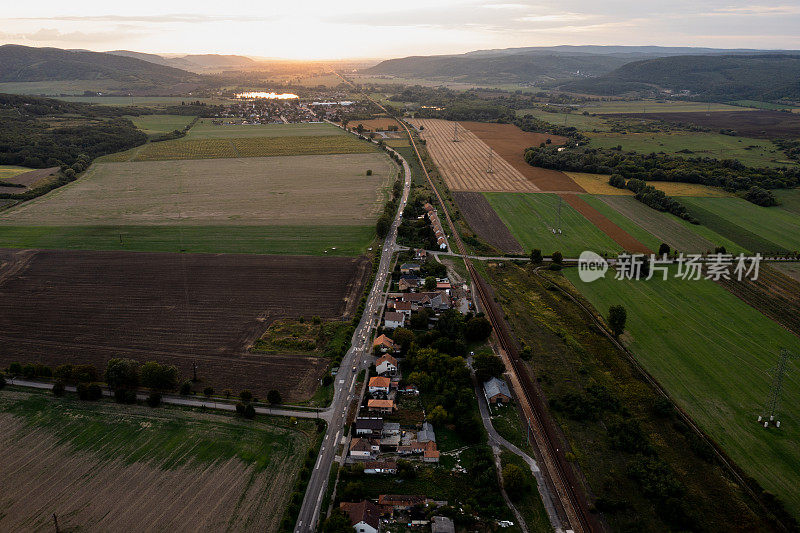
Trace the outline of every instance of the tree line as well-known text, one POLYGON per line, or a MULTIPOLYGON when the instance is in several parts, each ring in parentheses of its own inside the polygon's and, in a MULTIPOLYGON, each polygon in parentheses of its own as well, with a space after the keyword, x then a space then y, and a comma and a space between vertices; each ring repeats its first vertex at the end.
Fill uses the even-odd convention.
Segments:
POLYGON ((748 191, 751 187, 756 186, 766 189, 791 188, 800 185, 800 168, 790 167, 768 168, 747 167, 737 160, 700 157, 690 158, 655 153, 643 154, 612 149, 577 147, 558 151, 557 146, 531 147, 525 153, 525 159, 531 165, 550 169, 601 174, 617 174, 626 180, 635 179, 643 181, 667 181, 693 183, 722 188, 730 192, 748 191))

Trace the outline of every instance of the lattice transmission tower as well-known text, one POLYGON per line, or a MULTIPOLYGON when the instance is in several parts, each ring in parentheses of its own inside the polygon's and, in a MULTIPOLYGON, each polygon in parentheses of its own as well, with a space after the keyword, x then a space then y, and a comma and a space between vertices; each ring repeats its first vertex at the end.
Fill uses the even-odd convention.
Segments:
POLYGON ((780 421, 776 418, 785 377, 789 370, 788 366, 791 360, 798 356, 787 349, 781 349, 777 365, 772 371, 773 378, 771 383, 770 390, 764 409, 764 414, 758 416, 758 423, 763 422, 765 429, 773 422, 776 427, 780 428, 780 421))

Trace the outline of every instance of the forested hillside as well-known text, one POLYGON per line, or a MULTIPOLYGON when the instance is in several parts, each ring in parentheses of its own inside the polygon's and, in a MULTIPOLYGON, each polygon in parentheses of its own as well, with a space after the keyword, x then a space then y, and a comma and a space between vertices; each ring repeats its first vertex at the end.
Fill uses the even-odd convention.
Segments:
POLYGON ((734 100, 738 99, 775 100, 782 98, 800 99, 800 55, 774 54, 759 55, 699 56, 683 56, 659 58, 629 63, 608 74, 592 79, 572 81, 562 86, 564 90, 604 95, 616 95, 631 92, 657 92, 663 89, 678 91, 688 90, 693 94, 709 98, 734 100))
POLYGON ((200 81, 199 76, 182 70, 130 57, 87 51, 76 51, 53 48, 38 48, 15 45, 2 45, 0 49, 0 82, 23 82, 69 80, 84 80, 107 79, 116 81, 125 86, 155 86, 200 81))

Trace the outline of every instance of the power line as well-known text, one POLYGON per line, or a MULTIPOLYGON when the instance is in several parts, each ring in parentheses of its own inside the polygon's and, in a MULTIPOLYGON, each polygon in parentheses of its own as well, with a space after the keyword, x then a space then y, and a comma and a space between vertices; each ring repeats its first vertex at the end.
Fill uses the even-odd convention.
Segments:
POLYGON ((798 356, 786 349, 781 349, 777 365, 772 371, 773 378, 771 383, 770 390, 765 406, 764 415, 758 415, 758 423, 762 422, 765 428, 769 427, 770 423, 774 423, 776 427, 780 428, 780 421, 776 419, 776 414, 779 404, 783 386, 783 382, 788 369, 789 361, 798 356))

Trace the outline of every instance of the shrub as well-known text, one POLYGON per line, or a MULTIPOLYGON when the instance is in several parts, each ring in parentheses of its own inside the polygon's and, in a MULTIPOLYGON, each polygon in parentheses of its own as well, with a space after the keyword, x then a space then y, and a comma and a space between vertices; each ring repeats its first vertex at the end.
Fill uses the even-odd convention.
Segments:
POLYGON ((14 376, 23 374, 22 373, 22 365, 18 362, 12 362, 9 366, 8 370, 10 374, 14 376))
POLYGON ((162 397, 160 393, 156 392, 151 392, 147 399, 147 403, 149 406, 154 408, 159 406, 161 403, 162 397))
POLYGON ((59 380, 55 382, 53 386, 52 391, 55 396, 60 397, 64 395, 65 393, 65 385, 63 381, 59 380))
POLYGON ((92 383, 88 385, 88 399, 91 401, 96 401, 101 399, 103 395, 103 391, 101 386, 97 383, 92 383))
POLYGON ((76 389, 79 400, 88 401, 89 397, 88 385, 84 383, 78 384, 76 389))
POLYGON ((2 389, 5 387, 6 383, 5 375, 2 373, 0 373, 0 389, 2 389))
POLYGON ((140 371, 141 381, 144 386, 154 390, 172 390, 177 386, 178 370, 176 366, 162 364, 152 361, 142 364, 140 371))
POLYGON ((106 376, 106 381, 111 389, 125 389, 129 388, 134 389, 138 387, 139 383, 139 364, 136 360, 121 358, 113 358, 107 363, 106 376))
POLYGON ((267 399, 270 404, 280 404, 282 401, 281 395, 280 395, 279 391, 275 390, 270 390, 267 395, 267 399))
POLYGON ((70 365, 70 380, 74 383, 86 383, 98 381, 98 373, 96 368, 92 365, 83 364, 85 365, 70 365))
POLYGON ((242 402, 247 403, 251 402, 253 398, 253 395, 251 391, 247 390, 242 390, 240 393, 240 398, 242 402))
POLYGON ((27 379, 32 379, 36 377, 36 367, 32 364, 27 364, 23 366, 22 371, 23 376, 27 379))
POLYGON ((240 415, 244 415, 246 406, 245 405, 245 404, 241 402, 237 402, 235 406, 236 413, 240 415))
POLYGON ((248 403, 245 407, 243 414, 245 418, 250 419, 256 418, 255 417, 256 413, 253 405, 248 403))
POLYGON ((52 369, 48 366, 39 364, 35 365, 36 369, 36 376, 44 378, 51 378, 53 375, 52 369))
POLYGON ((206 397, 209 398, 213 396, 215 391, 214 390, 212 387, 206 387, 203 392, 206 397))
POLYGON ((179 394, 182 396, 188 396, 191 392, 192 386, 191 382, 187 380, 182 383, 179 390, 179 394))
POLYGON ((135 404, 137 399, 135 390, 121 389, 114 389, 114 398, 117 403, 126 404, 135 404))

